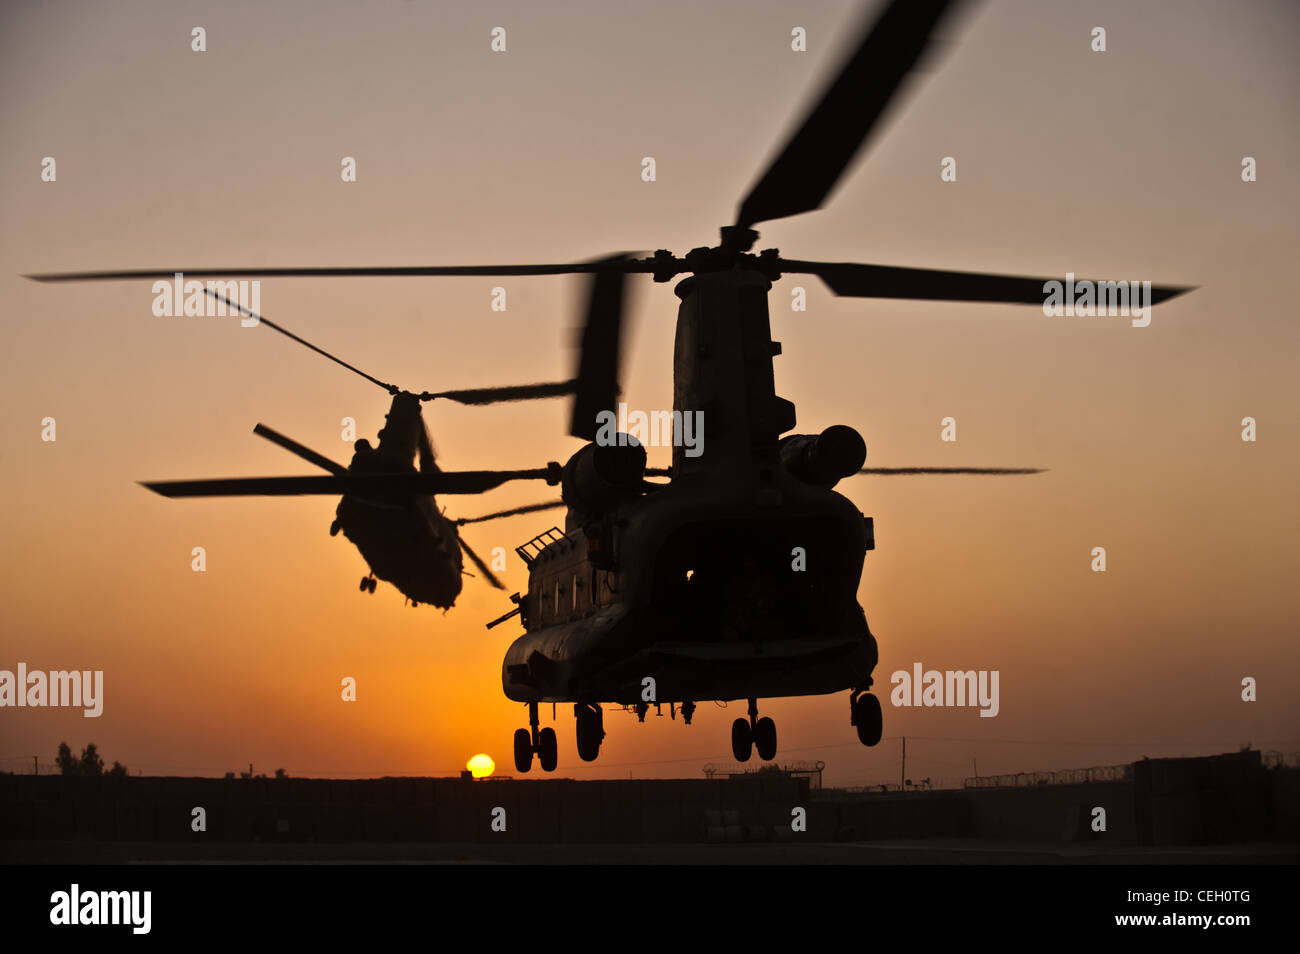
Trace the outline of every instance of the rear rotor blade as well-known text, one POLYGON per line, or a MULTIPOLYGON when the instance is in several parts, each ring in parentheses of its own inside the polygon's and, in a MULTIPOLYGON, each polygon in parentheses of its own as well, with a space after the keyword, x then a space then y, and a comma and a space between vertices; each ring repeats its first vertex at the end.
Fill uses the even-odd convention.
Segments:
POLYGON ((426 423, 421 415, 418 421, 417 440, 417 450, 418 470, 422 473, 441 473, 436 463, 436 453, 426 423))
POLYGON ((405 495, 472 494, 492 489, 512 480, 540 479, 558 483, 559 464, 544 469, 505 471, 479 471, 377 474, 349 474, 334 476, 249 477, 150 482, 142 482, 143 486, 167 497, 334 495, 349 495, 370 498, 391 498, 405 495))
POLYGON ((254 434, 263 437, 285 449, 335 475, 342 475, 347 473, 347 468, 260 423, 254 428, 254 434))
MULTIPOLYGON (((420 395, 422 402, 441 398, 467 405, 485 405, 494 403, 560 396, 573 393, 576 382, 551 383, 472 389, 453 390, 435 393, 425 392, 420 395)), ((383 388, 391 394, 397 393, 400 389, 396 386, 378 379, 316 346, 278 324, 255 313, 224 295, 205 288, 206 293, 246 316, 254 319, 319 354, 383 388)))
POLYGON ((852 160, 896 94, 908 72, 916 65, 928 44, 932 31, 949 7, 954 6, 953 0, 891 0, 808 115, 742 202, 736 224, 743 229, 760 222, 818 209, 852 160))
MULTIPOLYGON (((1042 305, 1047 297, 1044 285, 1057 279, 851 263, 831 263, 781 260, 780 267, 783 272, 813 274, 821 278, 836 295, 851 297, 979 302, 998 302, 1042 305)), ((1180 286, 1151 286, 1150 304, 1158 304, 1194 289, 1180 286)))
POLYGON ((567 506, 563 499, 549 502, 523 506, 472 518, 459 518, 454 521, 458 526, 466 524, 483 522, 512 516, 561 508, 567 506))
POLYGON ((357 374, 393 394, 399 390, 396 386, 382 381, 353 366, 339 358, 327 352, 272 321, 248 309, 241 304, 230 300, 226 295, 205 288, 205 293, 248 317, 256 319, 258 324, 265 325, 298 343, 357 374))
POLYGON ((1043 473, 1047 469, 1035 468, 981 468, 959 467, 902 467, 898 468, 867 468, 857 471, 858 474, 885 476, 912 475, 1019 475, 1043 473))
MULTIPOLYGON (((590 280, 587 309, 582 334, 569 432, 573 436, 588 441, 594 440, 597 432, 596 418, 599 412, 614 409, 619 393, 620 339, 624 313, 626 276, 622 271, 600 272, 590 280)), ((624 255, 607 258, 606 263, 625 261, 624 255)))
POLYGON ((428 401, 439 399, 445 399, 465 405, 480 405, 563 396, 575 393, 577 381, 560 382, 446 391, 434 393, 425 392, 420 395, 421 400, 428 401))
POLYGON ((458 540, 461 547, 487 581, 495 588, 502 590, 506 588, 487 566, 478 556, 463 538, 458 536, 458 540))

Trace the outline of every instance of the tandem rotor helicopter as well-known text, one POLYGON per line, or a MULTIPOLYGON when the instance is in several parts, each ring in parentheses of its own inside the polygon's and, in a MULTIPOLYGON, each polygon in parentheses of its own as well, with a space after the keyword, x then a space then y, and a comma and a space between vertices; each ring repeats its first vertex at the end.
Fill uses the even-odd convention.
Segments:
MULTIPOLYGON (((733 756, 774 758, 778 741, 773 719, 758 715, 758 699, 850 691, 850 721, 863 745, 874 746, 882 735, 882 709, 871 690, 879 650, 856 597, 866 552, 874 548, 872 520, 833 488, 854 474, 1028 474, 1033 468, 864 468, 866 445, 853 428, 835 424, 816 434, 795 434, 795 405, 775 393, 772 360, 782 349, 771 337, 767 293, 783 274, 812 274, 843 297, 1044 304, 1042 278, 785 258, 774 248, 751 253, 758 236, 752 225, 819 209, 925 51, 936 25, 956 3, 949 0, 891 0, 740 205, 716 246, 568 264, 325 268, 166 269, 29 276, 41 281, 192 277, 461 276, 590 275, 588 309, 577 378, 567 383, 483 390, 481 402, 573 394, 569 434, 587 442, 563 465, 523 471, 439 472, 420 412, 420 401, 471 392, 414 395, 371 378, 394 396, 378 449, 361 444, 347 469, 259 425, 258 433, 330 472, 326 476, 216 480, 147 484, 170 497, 245 494, 342 494, 335 526, 357 545, 375 573, 417 601, 447 607, 460 591, 460 546, 495 585, 500 585, 432 502, 434 493, 476 493, 515 479, 543 479, 562 488, 560 504, 540 504, 483 518, 565 505, 566 523, 539 534, 515 550, 529 568, 528 592, 511 596, 515 608, 488 626, 519 616, 525 632, 507 648, 502 671, 504 694, 528 707, 529 724, 513 737, 516 769, 554 771, 558 763, 556 731, 538 726, 540 703, 573 703, 579 758, 596 760, 604 737, 602 703, 634 709, 642 722, 649 706, 667 704, 689 724, 698 702, 747 700, 748 716, 732 723, 733 756), (658 283, 681 276, 674 353, 674 413, 704 415, 709 435, 697 457, 675 444, 667 482, 648 481, 645 449, 635 441, 598 440, 597 416, 615 407, 626 276, 647 273, 658 283)), ((1187 288, 1154 287, 1151 304, 1174 298, 1187 288)))

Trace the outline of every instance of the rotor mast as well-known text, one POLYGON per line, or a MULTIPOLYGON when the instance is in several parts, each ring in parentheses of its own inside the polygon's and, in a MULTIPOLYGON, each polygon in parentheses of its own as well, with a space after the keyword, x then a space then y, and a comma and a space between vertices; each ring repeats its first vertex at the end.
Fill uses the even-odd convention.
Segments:
POLYGON ((772 341, 767 296, 772 283, 761 274, 741 267, 723 271, 701 272, 678 283, 675 290, 682 301, 679 307, 674 354, 674 426, 693 433, 695 447, 688 447, 683 439, 673 440, 673 479, 699 474, 739 489, 772 480, 779 468, 778 437, 795 426, 795 405, 775 394, 772 358, 782 352, 779 343, 772 341))

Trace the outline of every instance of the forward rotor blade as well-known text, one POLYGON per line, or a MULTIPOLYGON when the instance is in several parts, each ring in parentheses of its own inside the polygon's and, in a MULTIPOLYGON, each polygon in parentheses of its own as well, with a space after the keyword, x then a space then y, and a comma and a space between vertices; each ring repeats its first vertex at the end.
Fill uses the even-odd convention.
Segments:
POLYGON ((653 272, 654 266, 651 262, 630 260, 616 263, 608 261, 560 264, 457 266, 338 267, 189 269, 152 269, 48 273, 25 275, 30 280, 53 283, 62 282, 126 280, 133 279, 174 279, 178 271, 186 278, 228 278, 232 276, 263 277, 377 277, 420 276, 513 276, 604 273, 609 272, 653 272))
POLYGON ((347 468, 260 423, 254 428, 254 434, 263 437, 285 449, 335 475, 343 475, 347 473, 347 468))
POLYGON ((958 467, 902 467, 898 468, 867 468, 857 471, 858 474, 885 476, 914 475, 1019 475, 1043 473, 1047 469, 1035 468, 980 468, 958 467))
POLYGON ((454 521, 458 526, 466 524, 483 522, 512 516, 561 508, 567 506, 563 500, 557 500, 548 502, 523 506, 472 518, 459 518, 454 521))
MULTIPOLYGON (((604 410, 613 410, 619 394, 620 339, 624 313, 626 276, 622 271, 600 272, 590 280, 587 310, 582 334, 569 432, 572 436, 588 441, 594 440, 597 432, 597 414, 604 410)), ((617 255, 603 261, 610 264, 626 260, 625 255, 617 255)))
POLYGON ((554 468, 511 471, 481 471, 375 474, 348 474, 336 476, 311 476, 224 478, 178 481, 142 482, 143 486, 167 497, 334 495, 347 495, 380 499, 412 495, 453 494, 473 494, 496 488, 509 481, 531 479, 553 480, 558 474, 558 463, 554 468))
POLYGON ((446 391, 434 393, 425 392, 420 395, 421 400, 428 401, 438 399, 445 399, 465 405, 480 405, 563 396, 575 393, 577 381, 560 382, 446 391))
POLYGON ((487 581, 495 588, 502 590, 506 588, 487 566, 478 556, 463 538, 458 536, 458 540, 461 547, 487 581))
MULTIPOLYGON (((851 263, 830 263, 783 260, 780 265, 783 272, 814 274, 821 278, 836 295, 852 297, 979 302, 998 302, 1042 305, 1048 296, 1043 286, 1057 279, 851 263)), ((1191 291, 1192 287, 1168 286, 1151 286, 1150 304, 1157 304, 1191 291)))
POLYGON ((921 58, 936 24, 953 4, 952 0, 891 0, 805 119, 742 202, 736 224, 743 229, 760 222, 818 209, 865 141, 902 84, 905 77, 921 58))

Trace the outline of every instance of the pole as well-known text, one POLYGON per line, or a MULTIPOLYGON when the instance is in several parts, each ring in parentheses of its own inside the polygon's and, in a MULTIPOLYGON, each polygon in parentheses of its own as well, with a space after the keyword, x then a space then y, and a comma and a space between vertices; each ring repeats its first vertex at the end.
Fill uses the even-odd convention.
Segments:
POLYGON ((905 777, 906 773, 905 769, 906 763, 906 737, 902 736, 902 759, 900 773, 900 790, 905 789, 905 777))
POLYGON ((39 771, 38 756, 33 756, 34 764, 34 774, 39 776, 39 771))

